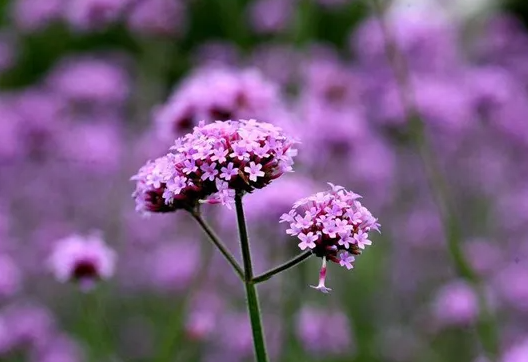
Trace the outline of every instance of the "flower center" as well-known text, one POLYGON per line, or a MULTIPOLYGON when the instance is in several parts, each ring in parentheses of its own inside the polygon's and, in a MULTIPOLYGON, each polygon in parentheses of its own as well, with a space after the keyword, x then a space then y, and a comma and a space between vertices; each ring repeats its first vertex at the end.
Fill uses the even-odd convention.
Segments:
POLYGON ((98 278, 99 275, 95 266, 95 265, 96 264, 89 260, 84 260, 77 262, 73 271, 73 279, 77 280, 90 279, 94 279, 98 278))

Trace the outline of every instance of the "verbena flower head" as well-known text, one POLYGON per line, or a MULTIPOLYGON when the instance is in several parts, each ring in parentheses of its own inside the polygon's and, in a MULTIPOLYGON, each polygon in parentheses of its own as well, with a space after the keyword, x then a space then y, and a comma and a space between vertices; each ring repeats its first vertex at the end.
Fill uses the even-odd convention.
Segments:
POLYGON ((79 282, 82 288, 91 288, 97 280, 110 278, 114 273, 116 258, 115 252, 107 246, 100 236, 94 234, 86 237, 78 235, 72 235, 58 241, 48 261, 50 268, 58 281, 63 282, 72 281, 79 282))
POLYGON ((149 212, 167 212, 183 209, 192 210, 199 202, 214 204, 218 203, 231 207, 236 192, 249 193, 256 189, 261 189, 286 172, 292 172, 293 158, 298 152, 293 147, 297 141, 285 135, 280 127, 254 120, 216 122, 209 124, 200 123, 193 132, 177 140, 171 149, 175 152, 148 163, 132 179, 137 181, 136 189, 133 195, 136 201, 138 211, 149 212))
POLYGON ((288 222, 290 226, 286 233, 299 239, 298 247, 302 250, 310 250, 317 256, 323 258, 323 264, 321 269, 319 284, 315 288, 327 294, 331 289, 325 287, 326 269, 326 259, 348 269, 353 269, 354 255, 361 255, 361 250, 373 243, 368 239, 370 230, 379 231, 379 224, 369 211, 357 200, 362 196, 346 190, 342 187, 329 183, 331 189, 297 201, 290 212, 281 216, 281 222, 288 222))

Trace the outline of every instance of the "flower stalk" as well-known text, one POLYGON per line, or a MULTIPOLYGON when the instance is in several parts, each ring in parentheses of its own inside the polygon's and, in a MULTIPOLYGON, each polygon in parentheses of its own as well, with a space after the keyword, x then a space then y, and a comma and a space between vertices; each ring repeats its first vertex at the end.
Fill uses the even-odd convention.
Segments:
POLYGON ((253 279, 253 269, 249 241, 242 200, 242 195, 239 191, 235 196, 235 202, 240 242, 244 268, 244 281, 247 299, 248 311, 252 330, 256 362, 268 362, 263 325, 262 324, 261 313, 257 291, 253 279))
POLYGON ((311 251, 307 251, 301 254, 300 254, 286 262, 274 268, 267 271, 260 275, 253 278, 252 280, 254 284, 257 284, 268 280, 278 273, 282 272, 291 268, 299 264, 307 259, 313 255, 311 251))
POLYGON ((477 324, 478 337, 483 348, 491 361, 496 360, 498 352, 498 341, 496 321, 489 307, 482 284, 478 276, 471 267, 462 248, 462 230, 456 215, 456 206, 451 196, 448 185, 441 171, 434 153, 427 140, 425 132, 424 122, 416 105, 407 62, 404 55, 400 51, 385 16, 386 6, 379 0, 371 0, 376 14, 379 20, 385 43, 387 58, 393 70, 399 89, 399 93, 405 116, 408 121, 411 139, 418 150, 431 192, 435 200, 448 244, 448 250, 457 274, 471 284, 478 297, 480 314, 477 324))
POLYGON ((209 225, 203 218, 198 210, 194 210, 189 212, 190 213, 207 235, 209 239, 217 248, 225 258, 232 267, 235 272, 240 279, 244 281, 244 271, 236 260, 235 258, 209 225))

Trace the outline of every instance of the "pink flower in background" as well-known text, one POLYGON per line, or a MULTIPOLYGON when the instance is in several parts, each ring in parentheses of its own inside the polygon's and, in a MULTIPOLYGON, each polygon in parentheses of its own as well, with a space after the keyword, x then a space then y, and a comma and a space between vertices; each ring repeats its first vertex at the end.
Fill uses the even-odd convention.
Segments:
POLYGON ((65 127, 60 134, 57 145, 66 162, 67 160, 71 168, 75 167, 79 169, 104 173, 110 173, 117 170, 121 163, 121 157, 123 153, 124 142, 122 129, 113 122, 99 123, 73 123, 67 128, 65 127))
POLYGON ((295 324, 295 333, 306 350, 317 355, 349 355, 355 353, 355 343, 349 318, 342 311, 337 308, 333 308, 328 310, 309 306, 305 306, 299 312, 296 317, 295 324))
MULTIPOLYGON (((458 41, 457 24, 438 11, 431 11, 435 8, 432 6, 428 8, 411 7, 391 12, 388 17, 388 22, 399 47, 406 57, 412 70, 432 74, 444 72, 450 72, 458 68, 462 59, 458 47, 458 41)), ((363 21, 354 31, 351 35, 351 47, 361 63, 370 69, 378 69, 382 71, 390 71, 385 52, 385 39, 377 18, 371 17, 363 21)))
POLYGON ((79 283, 82 288, 90 289, 99 280, 104 280, 113 277, 116 260, 116 256, 115 251, 108 247, 102 238, 98 234, 93 234, 89 236, 73 235, 56 242, 48 261, 48 265, 58 281, 61 282, 74 281, 79 283))
POLYGON ((257 0, 249 3, 248 12, 249 14, 250 24, 253 30, 258 33, 277 33, 286 30, 291 24, 294 11, 294 1, 290 0, 257 0))
POLYGON ((41 362, 80 362, 84 360, 82 351, 80 347, 73 338, 65 334, 61 335, 60 334, 52 337, 50 339, 45 345, 41 346, 33 351, 31 360, 41 362))
POLYGON ((73 57, 68 57, 60 61, 50 72, 46 78, 46 84, 55 92, 69 101, 83 104, 87 103, 109 105, 115 107, 125 101, 130 91, 130 79, 123 65, 116 60, 108 59, 101 57, 86 55, 80 55, 73 57))
POLYGON ((136 33, 149 35, 176 36, 180 35, 187 29, 186 6, 186 2, 181 0, 143 0, 135 2, 127 15, 127 23, 129 28, 136 33))
POLYGON ((9 297, 14 295, 20 289, 22 281, 22 271, 16 263, 15 259, 6 254, 0 254, 0 297, 9 297))
MULTIPOLYGON (((220 361, 241 362, 246 361, 252 352, 253 346, 253 341, 251 335, 251 327, 249 319, 246 313, 236 311, 226 310, 218 316, 218 320, 214 327, 212 338, 215 347, 211 357, 205 361, 220 361)), ((282 330, 280 320, 271 314, 264 317, 264 331, 268 347, 269 358, 272 360, 278 360, 277 354, 280 350, 280 338, 282 330)))
POLYGON ((215 204, 220 203, 229 207, 233 203, 235 192, 244 192, 249 193, 256 189, 261 189, 286 172, 292 172, 293 158, 297 153, 293 146, 298 142, 287 136, 281 129, 270 124, 253 120, 216 122, 206 125, 202 123, 190 134, 176 140, 175 145, 171 148, 174 152, 149 163, 141 168, 137 175, 131 178, 136 181, 136 189, 132 196, 136 199, 137 210, 143 212, 168 212, 180 209, 192 210, 199 202, 215 204), (259 151, 263 148, 267 149, 265 158, 259 151))
POLYGON ((323 54, 319 54, 313 59, 305 60, 302 68, 301 79, 303 87, 300 96, 300 103, 305 107, 309 107, 311 102, 315 102, 319 105, 323 105, 327 107, 337 108, 341 111, 357 108, 360 104, 360 99, 363 89, 361 74, 358 70, 353 68, 348 64, 323 54))
POLYGON ((256 67, 268 78, 284 87, 292 83, 297 80, 299 71, 298 66, 299 62, 303 59, 303 54, 289 44, 276 43, 272 42, 257 45, 253 50, 251 56, 250 63, 256 67))
POLYGON ((256 118, 263 121, 276 123, 282 126, 286 123, 278 87, 266 79, 257 69, 238 70, 229 68, 210 67, 197 70, 184 80, 174 91, 167 102, 155 109, 154 118, 161 137, 166 138, 172 138, 181 136, 188 132, 201 121, 232 120, 243 118, 256 118))
POLYGON ((82 31, 101 30, 112 24, 119 19, 128 4, 132 0, 69 0, 65 6, 65 18, 74 29, 82 31))
POLYGON ((475 321, 478 316, 479 310, 479 305, 478 298, 471 286, 464 282, 460 281, 456 281, 442 287, 437 293, 433 305, 433 313, 439 324, 444 325, 468 325, 475 321))
POLYGON ((493 66, 497 66, 509 73, 511 72, 515 79, 525 82, 528 77, 528 69, 526 61, 528 57, 528 36, 526 33, 526 28, 521 19, 508 12, 498 12, 488 17, 483 25, 483 31, 480 37, 475 40, 474 47, 480 61, 484 61, 493 66))
POLYGON ((42 29, 54 21, 56 21, 62 16, 64 1, 62 0, 48 0, 44 1, 40 0, 15 0, 13 2, 12 15, 17 26, 21 29, 27 32, 34 32, 42 29))
POLYGON ((473 239, 464 243, 464 251, 469 262, 474 271, 484 276, 493 275, 497 270, 497 266, 504 264, 504 258, 503 251, 498 243, 494 243, 492 240, 478 239, 473 239))
POLYGON ((6 99, 0 98, 0 112, 4 121, 0 123, 0 160, 13 158, 26 151, 22 146, 22 141, 19 137, 20 131, 21 120, 12 103, 11 99, 6 99))
POLYGON ((524 362, 528 360, 528 338, 515 344, 507 350, 501 358, 499 362, 524 362))
POLYGON ((45 307, 32 302, 17 300, 16 302, 3 308, 0 312, 0 318, 4 322, 0 321, 9 332, 7 340, 3 342, 11 349, 24 348, 28 347, 37 349, 46 346, 56 332, 56 326, 54 317, 50 311, 45 307))
POLYGON ((220 294, 210 290, 203 290, 195 295, 191 303, 188 304, 189 308, 188 313, 185 314, 185 332, 188 339, 202 341, 209 339, 214 333, 219 324, 219 320, 225 313, 225 301, 221 298, 220 294))
POLYGON ((196 64, 198 68, 203 68, 203 69, 219 67, 236 67, 240 62, 240 50, 237 45, 231 42, 222 40, 210 40, 198 45, 192 55, 193 64, 196 64))
POLYGON ((161 290, 170 291, 181 291, 187 289, 195 274, 199 269, 208 267, 209 266, 200 264, 200 251, 198 245, 192 240, 180 240, 176 243, 168 243, 160 245, 152 254, 148 259, 147 266, 153 285, 161 290))
POLYGON ((2 128, 6 127, 7 136, 6 141, 0 148, 0 152, 2 152, 2 148, 6 147, 9 156, 25 156, 33 160, 45 160, 51 155, 56 155, 56 149, 55 145, 59 131, 64 124, 64 102, 54 94, 40 87, 32 87, 16 93, 4 94, 0 97, 0 107, 3 117, 8 124, 2 128), (10 135, 14 139, 9 139, 10 135))
MULTIPOLYGON (((434 74, 413 76, 413 85, 416 92, 416 103, 420 113, 429 126, 435 129, 445 131, 459 131, 470 129, 471 124, 476 121, 476 114, 474 113, 473 102, 474 95, 470 86, 467 82, 454 82, 460 75, 453 74, 448 77, 439 77, 434 74)), ((404 125, 406 121, 404 115, 404 110, 399 97, 400 88, 395 82, 387 82, 385 89, 379 96, 376 120, 381 123, 393 126, 404 125)))
POLYGON ((0 74, 12 66, 16 57, 16 50, 13 41, 9 39, 7 35, 5 35, 0 32, 0 74))
POLYGON ((493 283, 500 299, 505 302, 509 306, 523 312, 528 312, 528 283, 526 283, 528 276, 528 268, 524 262, 524 257, 522 257, 523 262, 514 262, 501 269, 499 273, 494 278, 493 283))

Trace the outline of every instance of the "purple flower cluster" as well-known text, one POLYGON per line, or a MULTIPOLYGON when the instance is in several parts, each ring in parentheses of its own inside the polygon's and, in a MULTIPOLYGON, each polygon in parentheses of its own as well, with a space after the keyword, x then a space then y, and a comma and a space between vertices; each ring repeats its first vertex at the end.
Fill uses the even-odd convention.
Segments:
POLYGON ((350 269, 354 266, 350 263, 354 260, 349 254, 357 255, 361 253, 360 249, 364 249, 368 245, 372 245, 367 234, 373 229, 379 231, 379 225, 368 209, 363 206, 358 200, 360 196, 343 188, 329 183, 331 187, 330 191, 316 193, 315 195, 301 199, 295 203, 293 209, 287 214, 281 215, 281 222, 290 222, 290 228, 286 231, 288 235, 296 236, 301 241, 298 245, 301 250, 311 249, 316 256, 326 258, 350 269))
POLYGON ((330 290, 323 285, 326 275, 326 259, 330 260, 348 269, 353 269, 354 255, 361 255, 361 250, 373 243, 368 239, 370 230, 379 231, 379 224, 369 211, 357 200, 362 196, 346 190, 342 187, 329 183, 331 191, 321 192, 297 201, 290 212, 281 216, 281 222, 288 222, 291 227, 285 232, 292 236, 296 236, 300 241, 298 245, 301 250, 310 250, 317 256, 323 258, 323 265, 321 271, 319 284, 316 288, 326 293, 330 290))
POLYGON ((236 191, 248 193, 264 187, 287 171, 292 173, 293 158, 298 153, 294 147, 297 141, 285 135, 281 128, 251 119, 247 120, 218 122, 207 125, 203 123, 194 128, 193 132, 177 140, 171 149, 175 152, 149 162, 139 170, 138 174, 131 178, 137 182, 133 196, 136 200, 137 210, 145 212, 167 212, 183 209, 191 210, 201 202, 213 204, 220 203, 229 207, 233 204, 236 191))

